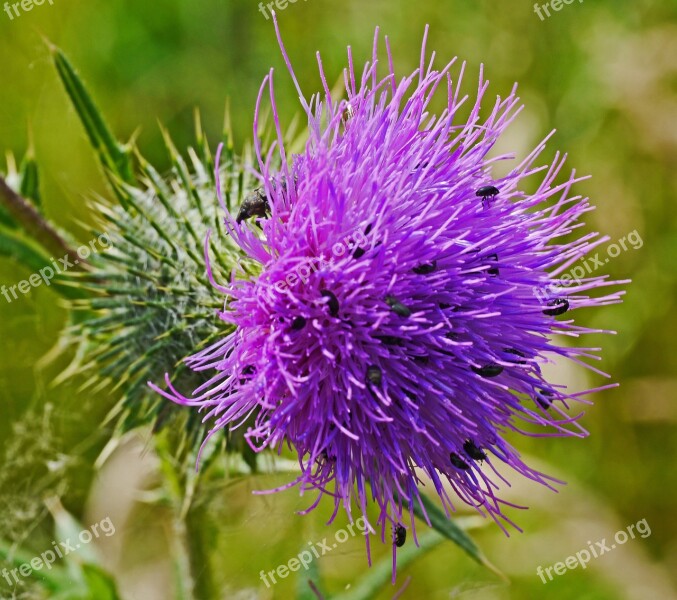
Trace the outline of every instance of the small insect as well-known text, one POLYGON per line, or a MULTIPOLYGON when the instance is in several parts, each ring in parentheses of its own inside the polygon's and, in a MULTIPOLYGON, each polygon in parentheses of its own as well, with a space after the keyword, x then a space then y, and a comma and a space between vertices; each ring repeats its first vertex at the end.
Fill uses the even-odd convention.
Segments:
MULTIPOLYGON (((494 276, 498 276, 499 274, 499 270, 498 266, 494 266, 496 267, 490 267, 486 272, 490 275, 494 276)), ((494 262, 498 262, 498 255, 495 253, 486 256, 485 258, 490 260, 494 262)))
POLYGON ((380 368, 374 365, 370 365, 367 369, 367 380, 372 384, 376 386, 381 385, 382 381, 382 372, 380 368))
POLYGON ((483 206, 485 206, 485 202, 492 199, 499 194, 499 189, 494 186, 487 185, 479 188, 476 192, 476 196, 481 197, 483 206))
POLYGON ((486 460, 487 456, 485 452, 480 448, 476 446, 472 440, 467 439, 463 446, 464 450, 472 459, 477 460, 486 460))
POLYGON ((466 470, 470 469, 470 466, 457 454, 451 451, 450 456, 450 461, 453 466, 459 469, 466 470))
POLYGON ((335 457, 329 455, 326 449, 323 449, 320 453, 318 458, 317 461, 319 464, 324 464, 335 461, 335 457))
POLYGON ((396 547, 402 547, 406 541, 407 529, 400 524, 398 524, 394 531, 394 542, 396 547))
POLYGON ((437 261, 434 260, 430 263, 424 263, 417 266, 413 268, 413 273, 424 275, 429 274, 435 271, 437 266, 437 261))
POLYGON ((504 370, 502 366, 492 363, 479 368, 472 366, 471 369, 472 371, 481 376, 487 378, 495 377, 501 374, 504 370))
POLYGON ((240 385, 245 385, 247 382, 250 376, 254 374, 256 370, 254 366, 255 365, 246 365, 242 370, 242 374, 244 377, 239 380, 240 385))
POLYGON ((407 317, 411 315, 411 310, 406 306, 400 302, 394 296, 390 295, 385 298, 386 303, 390 306, 395 313, 403 317, 407 317))
POLYGON ((331 316, 336 317, 339 311, 339 303, 337 298, 334 293, 328 290, 320 290, 321 296, 328 299, 327 305, 331 316))
POLYGON ((545 315, 552 316, 557 316, 563 314, 568 310, 570 306, 568 300, 562 298, 551 300, 546 304, 553 308, 544 309, 543 312, 545 315))
POLYGON ((263 188, 257 188, 246 196, 241 205, 236 219, 236 223, 240 223, 244 220, 246 220, 253 216, 265 217, 270 210, 267 197, 263 188))
POLYGON ((538 403, 541 408, 545 410, 549 409, 552 404, 552 399, 551 399, 554 394, 550 391, 541 389, 537 393, 534 399, 538 403))
POLYGON ((298 331, 304 328, 307 322, 305 318, 301 316, 296 316, 292 321, 291 326, 292 330, 298 331))

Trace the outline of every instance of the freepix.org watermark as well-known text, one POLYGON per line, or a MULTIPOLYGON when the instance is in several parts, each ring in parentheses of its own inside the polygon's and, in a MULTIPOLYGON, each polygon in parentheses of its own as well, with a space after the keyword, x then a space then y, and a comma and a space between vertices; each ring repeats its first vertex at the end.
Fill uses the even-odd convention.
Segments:
MULTIPOLYGON (((10 292, 14 300, 18 299, 17 290, 24 295, 28 293, 32 287, 38 287, 44 283, 49 287, 51 283, 51 279, 56 275, 65 272, 70 268, 80 263, 79 259, 71 260, 68 254, 59 259, 59 263, 51 257, 51 265, 41 269, 36 273, 31 274, 27 280, 22 280, 18 284, 11 286, 1 285, 0 292, 9 304, 11 303, 10 292)), ((85 260, 93 253, 97 252, 96 244, 98 243, 101 248, 107 248, 111 245, 111 241, 106 233, 102 233, 98 238, 90 241, 88 245, 83 245, 78 248, 76 252, 80 259, 85 260)))
MULTIPOLYGON (((22 12, 29 12, 36 6, 40 6, 44 4, 45 0, 21 0, 20 2, 12 3, 6 1, 3 8, 10 20, 14 20, 15 16, 17 17, 21 16, 22 12)), ((53 0, 46 0, 51 5, 53 5, 53 0)))
POLYGON ((566 573, 566 571, 574 569, 579 566, 583 569, 586 569, 588 564, 592 558, 597 558, 626 543, 631 539, 635 539, 637 533, 641 538, 645 538, 651 535, 651 530, 646 519, 642 519, 636 523, 616 532, 612 542, 608 543, 606 538, 594 543, 587 541, 588 547, 577 552, 573 555, 567 557, 563 562, 559 562, 544 568, 539 564, 536 572, 544 584, 554 580, 552 572, 560 576, 566 573), (546 574, 548 578, 546 581, 546 574))
POLYGON ((582 283, 582 279, 591 274, 614 258, 618 257, 622 251, 626 251, 630 249, 637 250, 643 246, 643 241, 638 231, 634 230, 621 238, 617 242, 609 244, 606 248, 606 257, 599 252, 583 260, 578 264, 569 269, 568 273, 561 275, 557 282, 541 287, 533 287, 533 294, 544 304, 552 298, 560 298, 563 294, 563 289, 572 285, 582 283))
MULTIPOLYGON (((540 6, 537 2, 534 6, 534 11, 539 17, 541 21, 545 20, 543 13, 543 11, 548 18, 551 16, 550 7, 553 11, 558 12, 566 5, 572 4, 575 0, 549 0, 549 2, 546 2, 540 6)), ((583 2, 583 0, 578 0, 579 4, 583 2)))
POLYGON ((263 569, 260 572, 260 578, 269 589, 272 584, 277 584, 276 575, 282 579, 286 578, 291 572, 299 571, 301 567, 307 570, 314 559, 324 555, 330 552, 340 544, 345 542, 352 536, 357 535, 354 529, 355 525, 360 533, 364 533, 369 530, 365 517, 361 516, 353 523, 348 524, 346 529, 340 529, 334 534, 335 543, 328 542, 326 537, 320 542, 314 543, 309 541, 310 550, 304 550, 284 564, 280 565, 276 568, 266 573, 263 569))
POLYGON ((272 2, 267 2, 264 7, 264 2, 259 2, 258 7, 259 11, 263 14, 267 21, 270 19, 268 12, 272 14, 275 9, 280 10, 280 11, 286 9, 289 4, 294 4, 299 0, 275 0, 272 2), (265 11, 267 6, 268 11, 269 12, 265 11))
POLYGON ((304 285, 308 283, 310 275, 320 269, 329 267, 333 261, 342 257, 352 252, 353 256, 359 257, 366 251, 360 244, 367 246, 368 240, 364 233, 358 229, 353 232, 346 235, 343 240, 335 243, 332 247, 331 251, 332 255, 328 259, 323 256, 307 258, 295 268, 288 273, 285 279, 277 282, 274 287, 282 293, 287 287, 293 287, 299 279, 304 285))
POLYGON ((35 571, 39 571, 45 568, 50 571, 57 559, 61 559, 103 534, 107 537, 112 536, 116 530, 111 518, 107 517, 97 523, 93 524, 90 528, 82 530, 75 540, 69 538, 64 541, 52 541, 52 548, 43 552, 29 561, 11 570, 3 567, 2 576, 10 586, 20 583, 20 577, 28 577, 35 571))

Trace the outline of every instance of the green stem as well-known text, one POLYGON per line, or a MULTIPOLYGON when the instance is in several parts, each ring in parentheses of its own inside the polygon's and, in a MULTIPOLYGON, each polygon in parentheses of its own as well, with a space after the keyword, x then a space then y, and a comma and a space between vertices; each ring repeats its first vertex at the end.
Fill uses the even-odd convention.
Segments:
POLYGON ((208 549, 211 545, 206 534, 208 530, 204 522, 204 513, 197 507, 191 507, 186 517, 187 541, 189 548, 190 565, 194 584, 194 592, 197 598, 207 600, 219 598, 215 587, 208 549))
POLYGON ((176 567, 176 600, 193 600, 197 598, 194 594, 195 583, 191 575, 190 544, 188 538, 189 535, 187 530, 186 523, 178 514, 172 514, 172 550, 174 563, 176 567))
POLYGON ((26 233, 43 246, 49 253, 58 258, 66 255, 75 263, 74 268, 81 269, 85 263, 67 243, 33 206, 13 190, 6 182, 4 178, 0 176, 0 202, 19 225, 23 228, 26 233))
POLYGON ((197 475, 178 473, 176 466, 176 462, 171 453, 166 435, 156 435, 155 439, 166 488, 171 502, 172 512, 172 527, 174 540, 173 549, 174 559, 177 569, 177 600, 211 600, 219 597, 214 585, 208 550, 210 545, 206 537, 207 530, 204 526, 204 516, 200 508, 192 504, 197 484, 197 475))

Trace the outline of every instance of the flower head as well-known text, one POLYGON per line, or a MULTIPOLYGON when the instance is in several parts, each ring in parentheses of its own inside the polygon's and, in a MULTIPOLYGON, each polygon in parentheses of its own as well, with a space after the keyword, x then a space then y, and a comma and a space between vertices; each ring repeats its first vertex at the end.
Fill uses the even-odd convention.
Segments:
POLYGON ((489 158, 490 151, 520 110, 515 90, 483 111, 480 107, 488 85, 481 75, 475 103, 460 95, 460 78, 451 77, 452 62, 440 71, 427 64, 424 41, 419 70, 397 81, 387 41, 388 74, 378 78, 376 51, 358 79, 349 50, 345 100, 333 101, 318 57, 324 92, 306 100, 284 55, 308 119, 308 140, 302 153, 289 157, 286 152, 274 98, 272 72, 265 79, 257 102, 255 133, 265 91, 269 93, 278 138, 267 150, 258 145, 261 187, 256 193, 258 210, 225 217, 230 234, 247 255, 261 264, 261 275, 252 279, 234 277, 217 287, 228 297, 221 318, 236 330, 187 361, 193 369, 216 371, 212 379, 188 399, 173 388, 160 392, 181 403, 200 407, 213 425, 211 432, 247 425, 246 438, 255 450, 288 444, 298 455, 302 474, 291 484, 319 492, 314 507, 325 493, 350 513, 353 500, 364 514, 371 500, 378 506, 380 530, 411 526, 410 510, 426 477, 448 509, 453 509, 450 492, 500 522, 507 519, 498 490, 505 464, 526 477, 550 486, 553 480, 527 466, 503 435, 512 430, 534 435, 586 435, 568 405, 584 396, 547 382, 540 367, 554 356, 580 363, 593 350, 564 346, 552 338, 555 333, 574 339, 588 330, 573 324, 571 313, 581 308, 618 302, 620 293, 592 298, 586 292, 609 284, 603 276, 587 279, 543 300, 538 291, 557 283, 562 270, 606 239, 593 234, 569 240, 580 216, 591 209, 587 199, 570 195, 576 176, 555 184, 565 161, 558 154, 551 166, 534 166, 545 141, 504 177, 492 176, 492 164, 508 156, 489 158), (438 114, 431 113, 431 100, 446 92, 446 107, 438 114), (536 192, 522 191, 525 178, 541 177, 536 192))

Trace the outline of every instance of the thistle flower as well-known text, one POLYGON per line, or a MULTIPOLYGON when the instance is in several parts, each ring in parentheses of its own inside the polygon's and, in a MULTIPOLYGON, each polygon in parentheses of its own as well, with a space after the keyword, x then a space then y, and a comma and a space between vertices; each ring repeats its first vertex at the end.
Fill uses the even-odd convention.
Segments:
POLYGON ((268 149, 257 145, 261 189, 255 193, 266 200, 269 215, 257 211, 254 224, 224 215, 231 238, 261 267, 260 276, 213 283, 227 300, 220 319, 236 329, 186 361, 193 370, 216 373, 189 398, 183 395, 166 378, 167 390, 154 389, 177 403, 198 407, 211 426, 210 437, 223 428, 247 427, 246 438, 254 450, 290 446, 297 454, 302 474, 287 485, 318 492, 310 510, 327 494, 350 515, 355 503, 363 514, 375 502, 382 539, 393 529, 393 550, 403 542, 426 475, 448 512, 455 509, 449 490, 505 529, 507 501, 498 494, 505 466, 550 488, 557 481, 527 466, 504 436, 511 431, 537 436, 585 436, 586 432, 568 408, 590 392, 573 393, 544 379, 542 365, 556 357, 585 365, 583 358, 595 358, 594 349, 565 347, 553 335, 575 338, 593 331, 574 324, 570 314, 582 308, 620 302, 620 293, 591 297, 587 292, 613 284, 601 276, 579 281, 542 303, 536 291, 558 284, 565 268, 607 239, 594 233, 570 240, 581 216, 592 209, 587 199, 571 194, 572 185, 584 179, 573 174, 562 183, 556 183, 566 157, 557 154, 551 165, 535 166, 548 138, 505 176, 492 176, 492 164, 513 157, 488 155, 520 109, 516 88, 481 111, 488 84, 480 73, 477 95, 470 108, 459 92, 465 64, 452 80, 453 61, 439 71, 427 59, 424 36, 419 69, 398 82, 386 37, 388 72, 382 79, 377 75, 377 29, 373 56, 358 77, 349 48, 345 79, 347 99, 333 100, 318 56, 323 92, 305 99, 280 39, 281 50, 308 119, 308 141, 302 153, 288 157, 283 141, 270 70, 260 90, 254 122, 255 133, 264 95, 269 94, 278 137, 268 149), (446 91, 446 108, 436 116, 429 108, 434 95, 446 91), (540 183, 533 193, 524 192, 524 180, 539 175, 540 183), (459 120, 463 108, 470 109, 466 120, 459 120))

